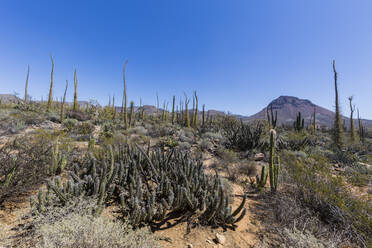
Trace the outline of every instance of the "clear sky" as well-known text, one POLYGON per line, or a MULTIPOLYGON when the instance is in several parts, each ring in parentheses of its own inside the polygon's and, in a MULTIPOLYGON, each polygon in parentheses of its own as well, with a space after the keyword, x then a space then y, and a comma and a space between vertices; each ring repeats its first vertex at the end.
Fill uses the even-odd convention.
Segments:
POLYGON ((81 1, 1 0, 0 5, 0 93, 18 92, 23 97, 27 63, 31 66, 29 93, 35 98, 46 97, 49 89, 51 63, 49 57, 52 53, 55 60, 55 96, 62 96, 66 78, 70 83, 68 98, 72 101, 73 91, 73 72, 76 67, 78 71, 78 97, 83 100, 95 99, 107 104, 109 95, 115 94, 119 106, 122 95, 122 67, 125 59, 129 59, 127 70, 128 98, 138 104, 141 96, 143 103, 156 105, 156 91, 161 101, 165 100, 171 101, 172 94, 181 97, 185 91, 190 95, 197 89, 200 101, 210 108, 246 115, 251 115, 265 107, 270 101, 281 95, 290 95, 308 99, 319 105, 332 109, 334 96, 331 62, 335 59, 339 77, 340 96, 343 113, 349 114, 347 96, 353 95, 363 117, 372 118, 372 0, 186 0, 81 1))

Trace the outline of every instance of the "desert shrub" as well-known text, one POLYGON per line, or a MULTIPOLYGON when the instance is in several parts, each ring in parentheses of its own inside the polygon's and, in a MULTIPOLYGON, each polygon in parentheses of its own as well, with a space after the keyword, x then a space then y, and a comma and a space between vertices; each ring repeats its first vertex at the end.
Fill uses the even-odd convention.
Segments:
POLYGON ((142 126, 138 126, 134 127, 128 130, 128 133, 131 134, 143 135, 147 135, 148 132, 146 128, 142 126))
POLYGON ((146 228, 134 230, 132 228, 129 224, 111 220, 107 218, 101 217, 95 218, 91 216, 75 214, 70 214, 61 220, 50 224, 46 224, 42 225, 38 228, 37 233, 41 239, 35 247, 46 248, 66 248, 70 247, 77 248, 109 248, 113 247, 122 248, 132 248, 139 247, 143 248, 158 247, 151 235, 150 231, 146 228))
POLYGON ((0 223, 0 244, 5 244, 5 241, 7 237, 7 232, 9 228, 6 224, 2 223, 0 223))
POLYGON ((178 142, 171 136, 166 136, 164 137, 160 137, 157 143, 157 146, 163 148, 165 147, 172 148, 176 147, 178 144, 178 142))
POLYGON ((208 139, 211 140, 222 140, 223 138, 223 136, 219 133, 207 132, 203 134, 202 133, 202 138, 208 139))
POLYGON ((66 117, 68 118, 75 119, 79 121, 86 121, 90 119, 90 115, 89 113, 78 110, 79 111, 69 111, 66 113, 66 117))
POLYGON ((91 135, 93 132, 95 128, 95 124, 94 126, 91 122, 82 122, 80 123, 79 123, 74 131, 74 133, 82 135, 91 135))
POLYGON ((47 121, 48 120, 54 122, 60 122, 60 114, 56 112, 48 112, 46 113, 45 113, 47 121))
POLYGON ((228 180, 230 180, 232 182, 236 183, 238 180, 240 176, 239 168, 234 164, 233 165, 229 165, 225 167, 225 168, 227 172, 227 176, 228 180))
POLYGON ((304 132, 288 132, 286 136, 282 137, 279 137, 277 141, 277 145, 279 149, 285 149, 295 151, 302 151, 306 149, 307 147, 312 146, 314 145, 314 141, 304 132))
POLYGON ((301 200, 304 202, 305 206, 315 211, 323 222, 327 223, 330 227, 336 230, 342 231, 343 239, 347 239, 364 246, 372 244, 372 207, 371 203, 365 200, 355 197, 342 177, 333 175, 330 173, 332 165, 328 163, 327 158, 319 156, 315 157, 311 156, 308 158, 299 158, 282 151, 281 157, 284 162, 281 164, 286 164, 283 171, 289 175, 286 182, 295 185, 301 200))
POLYGON ((199 147, 202 151, 206 151, 210 149, 211 149, 212 145, 212 143, 207 139, 201 139, 198 143, 199 147))
POLYGON ((346 166, 354 166, 359 160, 358 155, 348 150, 341 150, 337 149, 332 153, 330 153, 328 158, 334 163, 338 164, 338 165, 343 167, 346 166))
POLYGON ((218 146, 216 150, 216 155, 221 158, 224 164, 227 165, 231 163, 237 162, 238 161, 238 157, 236 153, 233 150, 227 149, 222 146, 218 146))
POLYGON ((178 142, 178 146, 177 148, 182 151, 188 151, 191 147, 190 143, 186 142, 178 142))
POLYGON ((107 138, 105 139, 112 138, 114 135, 115 129, 113 123, 109 122, 105 122, 102 127, 101 130, 100 137, 103 138, 107 138))
POLYGON ((179 131, 178 130, 177 136, 178 136, 180 141, 183 142, 187 142, 191 144, 194 143, 195 137, 193 131, 193 130, 185 128, 186 129, 183 129, 179 131))
POLYGON ((152 128, 147 128, 148 130, 148 135, 152 137, 153 138, 155 138, 167 136, 171 136, 176 133, 176 130, 170 125, 166 125, 162 123, 158 124, 155 124, 150 127, 152 128))
POLYGON ((352 167, 347 166, 345 169, 344 173, 346 177, 347 182, 348 182, 355 186, 362 187, 367 186, 372 178, 372 177, 367 174, 359 172, 358 170, 352 167))
POLYGON ((15 195, 20 192, 25 192, 30 189, 32 189, 35 185, 39 185, 43 179, 47 177, 48 173, 48 168, 51 155, 51 142, 47 136, 43 135, 32 135, 30 136, 18 138, 6 144, 0 148, 0 202, 13 195, 15 195))
POLYGON ((291 229, 285 228, 284 229, 280 231, 280 239, 281 243, 280 247, 285 248, 334 248, 338 247, 338 244, 329 240, 319 239, 321 238, 316 238, 312 233, 305 231, 301 231, 296 228, 291 229))
POLYGON ((225 146, 230 149, 234 149, 240 151, 245 151, 255 149, 261 147, 262 145, 261 139, 263 135, 264 130, 264 126, 261 122, 251 123, 246 124, 241 121, 241 122, 231 120, 226 122, 223 126, 223 134, 225 138, 225 146))
POLYGON ((26 127, 26 125, 24 121, 22 120, 11 120, 8 127, 8 133, 11 134, 16 134, 25 129, 26 127))
POLYGON ((78 125, 78 121, 76 119, 72 119, 68 118, 69 119, 65 119, 63 122, 63 126, 70 132, 78 125))
POLYGON ((250 177, 254 177, 257 173, 257 167, 256 163, 251 161, 245 160, 238 162, 238 172, 242 174, 250 177))

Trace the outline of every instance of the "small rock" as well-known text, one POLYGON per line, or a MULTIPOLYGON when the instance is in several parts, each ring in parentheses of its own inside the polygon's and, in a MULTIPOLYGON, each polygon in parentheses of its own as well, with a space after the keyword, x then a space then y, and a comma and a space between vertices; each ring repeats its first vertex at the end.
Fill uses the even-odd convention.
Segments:
POLYGON ((216 239, 218 243, 223 245, 225 243, 226 239, 224 235, 217 233, 216 234, 216 239))
POLYGON ((187 248, 193 248, 193 245, 191 244, 187 244, 187 248))
POLYGON ((210 244, 214 243, 211 241, 212 240, 207 239, 206 242, 210 244))
POLYGON ((254 159, 257 161, 262 161, 264 159, 265 155, 262 153, 257 153, 256 155, 255 153, 254 159))

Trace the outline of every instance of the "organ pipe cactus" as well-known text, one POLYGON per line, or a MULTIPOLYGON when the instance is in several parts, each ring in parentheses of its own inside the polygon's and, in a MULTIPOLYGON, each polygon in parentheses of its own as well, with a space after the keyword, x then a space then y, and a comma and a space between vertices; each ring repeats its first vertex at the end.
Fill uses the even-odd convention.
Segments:
POLYGON ((185 92, 185 126, 189 128, 190 126, 190 121, 188 108, 189 100, 185 92))
MULTIPOLYGON (((244 209, 246 197, 234 212, 228 203, 229 195, 225 192, 221 179, 217 174, 211 178, 204 173, 202 162, 190 159, 189 155, 176 150, 170 150, 166 152, 155 150, 146 153, 139 145, 133 147, 125 144, 117 144, 104 150, 103 155, 89 153, 86 157, 87 163, 81 168, 77 166, 69 174, 69 180, 63 184, 58 180, 48 182, 48 190, 57 197, 48 197, 32 205, 57 206, 62 207, 80 197, 92 197, 97 199, 96 215, 100 214, 108 201, 118 203, 124 216, 128 216, 131 223, 134 227, 153 222, 164 221, 170 216, 175 214, 182 215, 193 215, 198 213, 198 219, 202 224, 229 227, 235 227, 237 222, 244 217, 246 210, 244 209)), ((44 211, 48 211, 48 206, 45 209, 38 207, 44 211)))
POLYGON ((266 108, 267 113, 267 117, 269 124, 271 128, 275 129, 277 124, 277 111, 275 111, 275 117, 273 111, 273 107, 271 103, 270 105, 270 111, 269 113, 269 108, 266 108))
POLYGON ((296 121, 294 123, 294 129, 299 132, 300 131, 304 129, 304 120, 301 116, 301 112, 298 112, 296 119, 296 121))
POLYGON ((173 96, 172 110, 172 114, 171 119, 172 117, 172 124, 174 124, 175 120, 175 96, 173 96))
POLYGON ((130 129, 132 126, 133 117, 134 111, 134 103, 132 100, 130 103, 130 111, 128 125, 130 129))
POLYGON ((279 157, 278 158, 275 154, 275 147, 276 131, 272 129, 271 131, 270 129, 270 156, 269 167, 270 187, 272 192, 276 192, 277 191, 279 175, 280 164, 279 157), (277 158, 277 163, 275 163, 275 158, 277 158))
POLYGON ((268 169, 266 165, 263 165, 262 168, 261 172, 261 176, 256 175, 256 182, 258 187, 261 188, 265 187, 267 180, 268 173, 268 169))

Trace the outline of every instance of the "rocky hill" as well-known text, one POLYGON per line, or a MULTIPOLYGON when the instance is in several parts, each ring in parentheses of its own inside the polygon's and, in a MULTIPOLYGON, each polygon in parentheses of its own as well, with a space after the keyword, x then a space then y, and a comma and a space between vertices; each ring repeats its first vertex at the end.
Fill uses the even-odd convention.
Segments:
MULTIPOLYGON (((328 128, 333 126, 334 116, 334 112, 332 111, 317 105, 306 99, 301 99, 296 97, 290 96, 281 96, 271 102, 264 108, 259 112, 253 115, 243 119, 250 121, 260 119, 267 119, 267 108, 273 108, 274 113, 277 112, 278 120, 278 125, 292 125, 296 118, 298 112, 301 112, 302 117, 305 119, 305 126, 312 122, 312 118, 315 107, 316 113, 316 123, 321 126, 328 127, 328 128)), ((372 127, 372 120, 362 120, 368 127, 372 127)), ((342 118, 347 126, 349 125, 349 118, 343 116, 342 118)))

